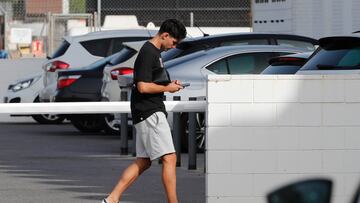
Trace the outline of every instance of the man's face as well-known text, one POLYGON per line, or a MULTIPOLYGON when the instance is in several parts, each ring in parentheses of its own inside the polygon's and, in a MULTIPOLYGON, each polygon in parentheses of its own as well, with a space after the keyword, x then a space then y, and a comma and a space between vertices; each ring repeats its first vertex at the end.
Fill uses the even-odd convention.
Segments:
POLYGON ((169 50, 170 49, 175 48, 178 43, 178 40, 170 35, 171 34, 165 33, 163 33, 162 36, 162 50, 165 51, 169 50))

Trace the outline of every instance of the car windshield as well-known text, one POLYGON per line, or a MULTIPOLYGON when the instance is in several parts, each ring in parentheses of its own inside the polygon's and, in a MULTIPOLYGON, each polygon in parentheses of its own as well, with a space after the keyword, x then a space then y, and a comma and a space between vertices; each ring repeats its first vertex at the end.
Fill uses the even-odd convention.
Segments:
POLYGON ((302 70, 308 70, 341 69, 359 69, 360 63, 360 44, 355 43, 350 46, 330 46, 324 47, 319 49, 315 55, 300 69, 302 70))

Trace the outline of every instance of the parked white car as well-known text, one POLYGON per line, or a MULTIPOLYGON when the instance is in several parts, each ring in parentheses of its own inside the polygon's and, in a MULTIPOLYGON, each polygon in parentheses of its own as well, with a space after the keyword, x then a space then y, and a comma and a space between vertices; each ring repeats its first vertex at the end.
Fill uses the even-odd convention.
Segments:
POLYGON ((156 30, 138 29, 133 29, 129 30, 119 30, 95 32, 80 36, 70 37, 65 37, 62 43, 54 53, 43 65, 43 81, 44 87, 40 92, 39 99, 43 102, 47 102, 52 101, 56 91, 57 76, 56 73, 59 70, 85 67, 90 64, 100 59, 120 51, 124 47, 123 42, 139 41, 148 39, 155 35, 158 32, 156 30))
MULTIPOLYGON (((15 81, 9 85, 6 93, 4 99, 4 103, 28 103, 39 102, 39 92, 43 87, 42 76, 42 72, 35 74, 25 78, 20 79, 15 81)), ((30 116, 40 124, 56 124, 61 123, 64 119, 64 117, 52 114, 43 114, 39 115, 19 115, 22 116, 30 116)))

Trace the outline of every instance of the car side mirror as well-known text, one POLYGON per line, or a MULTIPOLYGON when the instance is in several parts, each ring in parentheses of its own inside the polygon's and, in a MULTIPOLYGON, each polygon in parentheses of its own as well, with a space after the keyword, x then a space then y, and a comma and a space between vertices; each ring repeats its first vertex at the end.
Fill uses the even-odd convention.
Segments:
POLYGON ((327 179, 310 179, 312 180, 307 180, 293 183, 280 188, 268 194, 267 197, 268 203, 330 203, 331 196, 332 190, 332 181, 327 179))

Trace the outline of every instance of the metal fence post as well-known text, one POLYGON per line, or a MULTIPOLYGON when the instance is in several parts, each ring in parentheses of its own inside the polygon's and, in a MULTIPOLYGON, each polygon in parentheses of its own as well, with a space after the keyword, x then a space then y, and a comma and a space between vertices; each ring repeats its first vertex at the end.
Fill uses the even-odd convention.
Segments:
MULTIPOLYGON (((190 170, 194 170, 197 168, 196 163, 196 153, 197 149, 196 144, 196 112, 189 112, 189 128, 188 147, 188 154, 189 158, 188 163, 188 169, 190 170)), ((190 96, 189 101, 196 101, 196 97, 191 97, 190 96)))
MULTIPOLYGON (((175 148, 177 159, 176 166, 179 167, 181 166, 181 130, 180 126, 181 122, 180 116, 181 116, 180 112, 174 112, 173 115, 173 136, 175 148)), ((174 96, 173 99, 175 101, 180 101, 182 97, 178 96, 174 96)))
MULTIPOLYGON (((127 113, 121 113, 121 125, 120 129, 121 135, 121 141, 120 139, 121 145, 121 155, 127 155, 128 153, 128 117, 127 113)), ((127 99, 127 91, 121 91, 121 101, 126 101, 127 99)))

